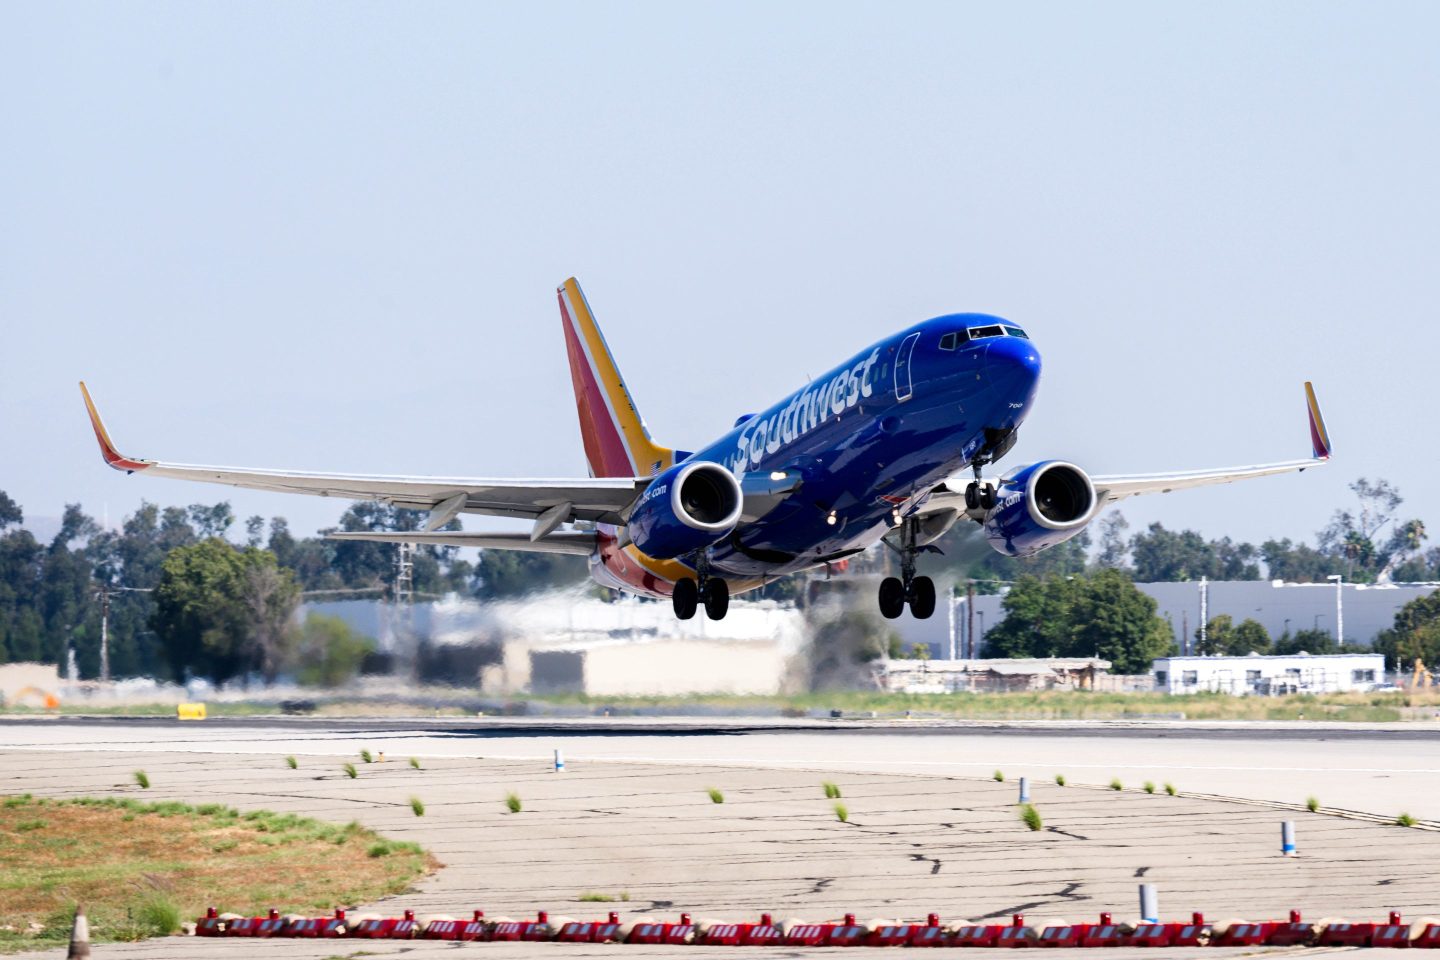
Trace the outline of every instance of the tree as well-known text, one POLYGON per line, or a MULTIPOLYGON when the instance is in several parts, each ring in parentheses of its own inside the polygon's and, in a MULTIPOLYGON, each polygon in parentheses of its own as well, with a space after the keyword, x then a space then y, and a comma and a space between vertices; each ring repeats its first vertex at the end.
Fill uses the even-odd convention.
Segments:
POLYGON ((1232 617, 1227 614, 1220 614, 1209 620, 1203 631, 1197 627, 1195 634, 1194 654, 1204 656, 1227 655, 1232 647, 1234 627, 1232 617))
POLYGON ((298 681, 303 684, 327 687, 336 687, 353 678, 358 672, 364 660, 375 648, 374 640, 356 632, 343 620, 338 617, 311 612, 305 619, 291 661, 298 681))
POLYGON ((1397 612, 1391 627, 1377 634, 1373 649, 1386 655, 1387 661, 1397 671, 1408 669, 1417 658, 1432 666, 1440 661, 1440 590, 1410 601, 1397 612))
POLYGON ((1129 527, 1128 522, 1120 512, 1116 511, 1107 515, 1101 522, 1100 550, 1095 563, 1098 567, 1127 570, 1130 545, 1125 535, 1129 527))
POLYGON ((1118 673, 1138 673, 1147 671, 1156 657, 1163 656, 1172 644, 1172 630, 1156 613, 1156 600, 1140 592, 1124 574, 1115 570, 1102 570, 1091 576, 1021 577, 1002 601, 1007 616, 986 634, 984 655, 1004 657, 1097 657, 1110 660, 1118 673))
POLYGON ((1248 618, 1234 628, 1229 651, 1230 655, 1241 656, 1256 653, 1263 655, 1269 652, 1271 645, 1271 640, 1264 626, 1254 619, 1248 618))
POLYGON ((1373 582, 1390 580, 1393 569, 1419 550, 1426 535, 1422 521, 1416 520, 1395 522, 1398 508, 1404 502, 1398 490, 1385 479, 1372 482, 1363 477, 1348 485, 1359 502, 1356 511, 1337 509, 1330 523, 1319 535, 1320 551, 1343 562, 1345 578, 1353 582, 1373 582), (1381 530, 1394 522, 1390 537, 1380 541, 1381 530))
POLYGON ((1196 530, 1171 531, 1156 522, 1144 532, 1135 536, 1130 543, 1138 582, 1171 582, 1197 580, 1203 577, 1220 580, 1256 580, 1261 576, 1258 561, 1261 552, 1251 544, 1234 542, 1228 537, 1207 542, 1196 530))
POLYGON ((23 513, 20 507, 4 492, 0 490, 0 533, 8 526, 21 524, 23 520, 23 513))
POLYGON ((1305 628, 1293 634, 1285 633, 1274 644, 1273 653, 1277 655, 1293 655, 1304 653, 1319 655, 1338 653, 1338 647, 1333 637, 1329 632, 1317 629, 1305 628))
POLYGON ((238 586, 238 600, 243 604, 245 629, 248 646, 247 658, 258 668, 267 685, 273 683, 294 640, 291 620, 300 600, 300 589, 293 572, 279 566, 273 554, 251 547, 243 552, 243 571, 238 586))
POLYGON ((496 550, 482 550, 473 575, 473 588, 476 596, 486 599, 514 597, 545 589, 568 586, 581 582, 586 577, 587 567, 584 557, 496 550))
POLYGON ((1327 555, 1305 544, 1295 544, 1287 539, 1265 541, 1260 548, 1270 578, 1296 583, 1324 582, 1330 574, 1343 572, 1343 562, 1335 557, 1327 555))

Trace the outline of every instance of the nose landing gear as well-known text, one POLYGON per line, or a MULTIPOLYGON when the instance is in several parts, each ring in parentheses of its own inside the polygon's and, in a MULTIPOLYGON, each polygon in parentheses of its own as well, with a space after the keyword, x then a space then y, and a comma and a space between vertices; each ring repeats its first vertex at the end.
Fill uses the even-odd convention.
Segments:
POLYGON ((915 619, 928 619, 935 611, 937 599, 934 581, 929 576, 917 576, 915 572, 915 555, 922 550, 935 548, 916 546, 918 522, 914 517, 904 520, 901 532, 901 546, 896 547, 884 541, 901 554, 901 577, 888 577, 881 582, 878 597, 881 615, 887 619, 897 619, 908 604, 915 619))

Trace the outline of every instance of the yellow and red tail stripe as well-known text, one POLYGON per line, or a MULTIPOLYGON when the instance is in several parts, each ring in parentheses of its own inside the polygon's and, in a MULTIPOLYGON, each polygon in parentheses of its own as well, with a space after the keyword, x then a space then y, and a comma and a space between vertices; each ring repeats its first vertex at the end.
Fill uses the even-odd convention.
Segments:
POLYGON ((1312 441, 1312 454, 1317 459, 1329 459, 1332 451, 1330 440, 1318 402, 1311 382, 1307 381, 1304 386, 1306 394, 1309 420, 1309 428, 1312 441))
POLYGON ((674 464, 673 451, 653 443, 577 281, 570 277, 557 290, 584 446, 592 477, 623 477, 652 475, 674 464))
POLYGON ((154 465, 152 461, 136 460, 125 457, 118 452, 111 440, 85 384, 82 380, 80 387, 96 437, 101 449, 103 459, 112 468, 130 473, 142 470, 154 465))

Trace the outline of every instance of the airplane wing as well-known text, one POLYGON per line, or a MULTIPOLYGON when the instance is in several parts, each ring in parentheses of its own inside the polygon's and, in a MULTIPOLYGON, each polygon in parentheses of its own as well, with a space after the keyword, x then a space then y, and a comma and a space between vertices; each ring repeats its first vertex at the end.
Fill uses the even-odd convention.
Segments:
POLYGON ((294 471, 180 464, 126 457, 115 448, 83 381, 81 389, 104 461, 113 468, 128 473, 230 485, 243 488, 360 500, 377 500, 405 508, 430 511, 426 530, 435 530, 463 512, 535 520, 530 541, 539 541, 566 521, 585 520, 623 524, 634 501, 649 483, 651 478, 511 479, 329 474, 294 471))
MULTIPOLYGON (((1246 466, 1151 474, 1096 476, 1091 478, 1097 497, 1096 509, 1132 496, 1229 483, 1241 480, 1301 471, 1324 464, 1330 459, 1332 448, 1312 384, 1307 381, 1304 386, 1306 396, 1312 451, 1312 458, 1246 466)), ((943 483, 932 492, 921 509, 922 514, 952 510, 965 511, 963 492, 968 479, 958 476, 943 483)))
POLYGON ((587 532, 556 532, 532 540, 528 533, 471 533, 463 531, 407 532, 337 532, 326 535, 330 539, 353 540, 393 543, 413 543, 439 546, 468 547, 583 556, 587 557, 594 553, 597 543, 596 534, 587 532))

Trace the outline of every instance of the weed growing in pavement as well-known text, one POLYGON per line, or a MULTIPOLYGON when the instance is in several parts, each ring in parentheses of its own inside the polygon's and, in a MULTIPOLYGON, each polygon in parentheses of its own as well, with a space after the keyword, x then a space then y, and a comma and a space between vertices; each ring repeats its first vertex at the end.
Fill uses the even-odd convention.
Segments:
POLYGON ((992 775, 992 779, 997 782, 1005 782, 1005 775, 1002 770, 996 769, 992 775))
POLYGON ((841 823, 849 823, 849 811, 845 804, 836 802, 833 806, 834 812, 836 817, 841 823))
POLYGON ((180 930, 182 921, 181 908, 175 901, 162 894, 156 893, 146 898, 132 908, 131 913, 135 922, 143 931, 142 936, 167 936, 180 930))
POLYGON ((1031 831, 1040 831, 1043 826, 1041 815, 1034 805, 1028 803, 1021 806, 1020 818, 1031 831))
POLYGON ((724 795, 720 790, 712 787, 707 790, 708 795, 713 804, 722 804, 724 801, 724 795))
POLYGON ((1143 785, 1144 792, 1148 794, 1154 794, 1156 791, 1156 787, 1154 783, 1150 781, 1146 781, 1143 785))
POLYGON ((1172 783, 1166 782, 1164 785, 1164 790, 1166 794, 1173 797, 1178 795, 1178 791, 1172 783))
POLYGON ((358 774, 354 765, 347 762, 342 768, 347 777, 353 779, 357 778, 358 774))
POLYGON ((293 770, 298 768, 298 761, 294 755, 285 757, 285 761, 288 768, 293 770))
POLYGON ((1318 812, 1320 805, 1318 798, 1312 795, 1313 796, 1308 796, 1305 802, 1306 809, 1310 812, 1318 812))
POLYGON ((1111 790, 1118 791, 1123 790, 1123 785, 1118 778, 1113 778, 1110 782, 1109 786, 1111 790))
POLYGON ((411 757, 409 761, 410 767, 417 770, 422 769, 420 761, 416 757, 411 757))
POLYGON ((359 754, 363 762, 368 764, 373 762, 373 757, 370 751, 366 748, 362 748, 359 754))
POLYGON ((1057 774, 1054 779, 1056 785, 1063 787, 1066 786, 1067 782, 1066 777, 1062 774, 1057 774))
POLYGON ((518 794, 511 792, 506 795, 505 804, 510 813, 519 813, 522 809, 522 801, 518 794))
POLYGON ((826 780, 822 785, 826 798, 834 800, 840 799, 842 795, 840 788, 834 783, 826 780))
POLYGON ((410 806, 414 815, 420 817, 425 815, 425 805, 420 798, 412 796, 409 800, 410 806))
POLYGON ((147 773, 143 770, 136 770, 133 774, 134 781, 143 789, 148 789, 151 784, 147 773))
POLYGON ((614 902, 616 897, 609 894, 593 892, 586 892, 579 895, 577 899, 581 902, 614 902))
POLYGON ((1404 827, 1413 827, 1417 825, 1418 820, 1410 814, 1402 812, 1395 820, 1395 824, 1404 827))

